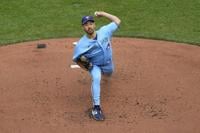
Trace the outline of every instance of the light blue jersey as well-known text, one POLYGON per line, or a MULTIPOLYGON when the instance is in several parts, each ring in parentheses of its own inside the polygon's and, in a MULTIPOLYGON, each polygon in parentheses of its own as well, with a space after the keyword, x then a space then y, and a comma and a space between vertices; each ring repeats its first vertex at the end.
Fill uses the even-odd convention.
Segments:
POLYGON ((102 27, 97 31, 96 30, 97 35, 96 39, 90 39, 85 35, 79 40, 74 50, 73 61, 75 61, 76 62, 78 58, 82 55, 86 56, 93 65, 93 67, 90 71, 90 74, 92 78, 92 84, 91 88, 93 99, 93 104, 96 105, 100 105, 100 88, 101 74, 107 73, 110 74, 112 73, 114 68, 113 64, 112 55, 112 51, 111 38, 113 34, 113 32, 117 30, 118 26, 115 22, 111 22, 111 23, 102 27))
POLYGON ((102 71, 104 72, 106 72, 106 70, 105 66, 112 64, 112 55, 111 38, 113 33, 118 27, 118 25, 116 23, 112 22, 111 23, 102 27, 97 31, 96 30, 97 36, 97 40, 89 39, 86 34, 81 38, 75 48, 74 53, 73 60, 76 61, 81 55, 85 55, 90 61, 93 65, 97 65, 97 66, 101 67, 102 71), (104 70, 105 67, 105 71, 104 70))

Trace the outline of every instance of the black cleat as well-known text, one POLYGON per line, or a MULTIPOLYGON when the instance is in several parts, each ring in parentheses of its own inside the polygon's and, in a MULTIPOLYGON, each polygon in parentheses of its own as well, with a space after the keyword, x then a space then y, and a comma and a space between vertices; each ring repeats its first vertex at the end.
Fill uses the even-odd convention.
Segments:
POLYGON ((104 121, 105 119, 105 118, 101 109, 100 106, 96 106, 96 105, 92 108, 90 116, 95 120, 98 121, 104 121))

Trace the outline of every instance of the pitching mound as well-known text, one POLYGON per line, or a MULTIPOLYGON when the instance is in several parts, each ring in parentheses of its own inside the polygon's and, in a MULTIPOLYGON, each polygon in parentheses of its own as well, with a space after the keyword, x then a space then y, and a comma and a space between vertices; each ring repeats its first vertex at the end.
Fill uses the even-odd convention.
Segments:
POLYGON ((113 47, 115 67, 115 71, 111 81, 102 80, 102 105, 106 118, 105 122, 96 122, 88 117, 88 110, 91 106, 90 87, 90 78, 88 73, 78 68, 69 68, 72 63, 73 42, 78 40, 77 38, 70 39, 59 39, 38 41, 0 47, 0 133, 85 133, 126 133, 130 132, 139 133, 199 133, 200 113, 200 47, 183 44, 178 44, 169 42, 126 38, 113 38, 113 47), (38 44, 45 44, 45 47, 37 48, 38 44))

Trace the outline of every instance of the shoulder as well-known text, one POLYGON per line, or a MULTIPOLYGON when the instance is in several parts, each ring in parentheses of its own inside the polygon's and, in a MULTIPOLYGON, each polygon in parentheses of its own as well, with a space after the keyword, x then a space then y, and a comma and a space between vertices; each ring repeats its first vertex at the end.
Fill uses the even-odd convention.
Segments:
POLYGON ((86 41, 86 37, 85 36, 87 35, 83 35, 79 40, 78 43, 80 43, 86 41))
POLYGON ((87 38, 85 36, 87 35, 85 35, 81 37, 78 41, 76 46, 79 46, 83 44, 87 41, 87 38))

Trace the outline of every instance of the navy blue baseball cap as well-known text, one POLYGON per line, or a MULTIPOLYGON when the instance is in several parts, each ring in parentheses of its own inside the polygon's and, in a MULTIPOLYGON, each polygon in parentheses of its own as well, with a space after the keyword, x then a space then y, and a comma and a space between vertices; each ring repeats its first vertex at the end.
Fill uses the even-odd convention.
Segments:
POLYGON ((94 22, 95 22, 93 16, 86 16, 82 17, 82 25, 83 25, 89 21, 94 22))

